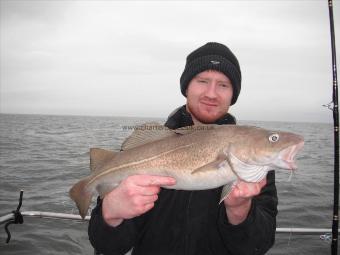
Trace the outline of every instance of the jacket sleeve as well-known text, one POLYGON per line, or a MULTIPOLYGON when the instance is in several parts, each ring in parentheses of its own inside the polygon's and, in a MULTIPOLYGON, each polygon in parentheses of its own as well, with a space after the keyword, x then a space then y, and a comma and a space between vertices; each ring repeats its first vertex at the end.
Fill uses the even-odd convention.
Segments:
POLYGON ((275 183, 275 175, 274 171, 270 171, 267 176, 267 185, 262 190, 260 194, 252 200, 252 206, 246 220, 238 225, 233 225, 229 223, 226 214, 225 205, 221 203, 219 219, 219 231, 226 248, 229 250, 230 254, 241 255, 249 254, 258 255, 265 254, 274 243, 275 239, 276 223, 277 207, 278 201, 275 183))
POLYGON ((142 219, 139 217, 128 220, 124 220, 121 224, 116 227, 112 227, 106 223, 102 216, 102 202, 98 199, 99 201, 96 206, 92 211, 88 229, 89 240, 96 251, 103 254, 122 255, 129 251, 133 246, 135 242, 136 238, 138 234, 138 226, 139 226, 137 218, 142 219))

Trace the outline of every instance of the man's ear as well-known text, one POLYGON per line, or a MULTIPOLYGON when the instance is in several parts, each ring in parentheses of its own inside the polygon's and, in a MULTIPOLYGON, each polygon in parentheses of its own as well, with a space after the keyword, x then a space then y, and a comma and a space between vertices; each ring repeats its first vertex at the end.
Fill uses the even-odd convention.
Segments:
POLYGON ((188 91, 190 84, 190 82, 189 82, 186 88, 185 93, 185 94, 186 99, 188 95, 188 91))

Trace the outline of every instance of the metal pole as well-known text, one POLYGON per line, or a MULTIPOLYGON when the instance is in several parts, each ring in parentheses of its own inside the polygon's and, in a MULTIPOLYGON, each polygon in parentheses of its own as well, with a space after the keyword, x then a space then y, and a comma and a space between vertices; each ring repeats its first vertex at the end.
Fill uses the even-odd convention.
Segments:
POLYGON ((332 59, 333 91, 333 105, 332 109, 333 113, 334 129, 334 197, 333 210, 332 233, 332 243, 331 247, 332 255, 337 255, 338 246, 338 242, 339 214, 338 209, 339 211, 339 124, 338 101, 338 95, 337 72, 336 50, 335 41, 334 23, 333 14, 333 4, 332 0, 328 0, 329 13, 330 25, 331 45, 332 53, 332 59))

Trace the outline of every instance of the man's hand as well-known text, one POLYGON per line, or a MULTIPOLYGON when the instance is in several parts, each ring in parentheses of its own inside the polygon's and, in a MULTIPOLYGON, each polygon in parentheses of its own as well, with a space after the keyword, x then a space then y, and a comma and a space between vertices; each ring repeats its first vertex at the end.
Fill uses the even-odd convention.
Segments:
POLYGON ((224 201, 225 206, 228 219, 231 224, 235 225, 239 224, 244 221, 247 217, 251 207, 251 202, 253 197, 259 194, 261 190, 267 183, 266 178, 265 178, 259 182, 255 183, 251 183, 247 182, 239 181, 228 196, 224 201))
POLYGON ((110 226, 118 226, 125 219, 130 219, 145 213, 154 207, 154 202, 158 199, 158 195, 161 186, 173 186, 176 182, 175 178, 170 177, 143 175, 133 175, 135 176, 130 176, 124 180, 112 191, 103 197, 102 214, 104 219, 110 226))

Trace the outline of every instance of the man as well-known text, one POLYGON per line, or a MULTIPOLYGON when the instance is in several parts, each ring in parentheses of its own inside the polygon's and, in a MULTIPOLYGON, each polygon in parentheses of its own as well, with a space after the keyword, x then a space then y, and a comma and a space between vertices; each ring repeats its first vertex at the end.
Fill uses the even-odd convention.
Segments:
MULTIPOLYGON (((159 187, 172 185, 177 181, 169 177, 152 176, 144 175, 132 176, 123 181, 119 186, 103 198, 93 211, 89 227, 89 238, 96 250, 105 254, 123 254, 133 248, 133 254, 228 254, 238 255, 249 254, 263 254, 273 245, 275 236, 277 207, 277 198, 274 172, 270 171, 264 180, 258 183, 248 183, 239 181, 227 198, 219 205, 219 200, 222 188, 199 191, 186 191, 163 189, 159 187)), ((228 113, 229 107, 237 101, 241 87, 241 73, 238 61, 234 55, 225 45, 217 43, 207 43, 188 55, 186 65, 180 80, 182 94, 187 97, 186 105, 181 107, 171 114, 165 124, 169 128, 174 129, 194 124, 195 122, 221 124, 235 124, 235 118, 228 113)))

